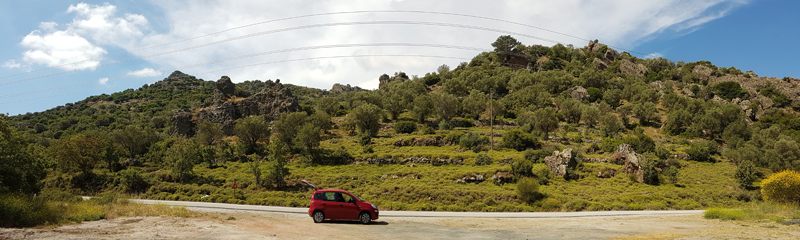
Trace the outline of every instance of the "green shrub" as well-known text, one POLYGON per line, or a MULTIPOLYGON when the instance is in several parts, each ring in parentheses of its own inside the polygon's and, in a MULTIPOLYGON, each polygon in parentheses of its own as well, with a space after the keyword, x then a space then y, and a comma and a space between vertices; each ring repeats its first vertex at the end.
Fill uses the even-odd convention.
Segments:
POLYGON ((585 209, 590 203, 589 201, 582 199, 574 199, 564 204, 563 208, 561 209, 568 211, 579 211, 585 209))
POLYGON ((470 133, 462 135, 459 140, 458 145, 472 150, 477 150, 480 146, 485 144, 489 141, 487 137, 482 136, 479 134, 475 132, 470 132, 470 133))
POLYGON ((63 209, 47 202, 44 198, 28 196, 3 194, 5 195, 0 195, 0 227, 6 228, 13 227, 30 227, 47 223, 59 223, 63 216, 63 209))
POLYGON ((717 95, 724 99, 729 101, 735 98, 740 98, 745 100, 748 95, 747 90, 743 89, 737 82, 729 81, 725 81, 727 82, 722 82, 718 84, 711 86, 712 91, 717 95))
POLYGON ((427 135, 431 134, 435 134, 435 130, 431 127, 430 126, 426 126, 421 129, 420 130, 420 134, 427 135))
POLYGON ((526 159, 522 159, 522 160, 515 161, 512 165, 512 174, 514 175, 514 179, 517 180, 527 177, 531 177, 533 176, 533 172, 532 171, 533 165, 530 161, 526 159))
POLYGON ((532 135, 528 134, 519 130, 514 129, 506 132, 502 138, 504 147, 514 149, 518 151, 523 151, 528 148, 533 148, 537 147, 538 143, 532 135))
POLYGON ((139 171, 134 169, 127 169, 119 172, 120 180, 120 186, 122 191, 130 193, 138 193, 146 191, 151 185, 145 178, 143 174, 139 171))
POLYGON ((740 186, 744 188, 749 186, 756 178, 757 172, 752 162, 746 160, 741 162, 737 165, 737 169, 735 173, 735 176, 740 186))
POLYGON ((745 218, 746 214, 743 210, 737 209, 729 209, 713 208, 709 208, 704 213, 704 218, 709 219, 733 220, 740 220, 745 218))
POLYGON ((526 203, 530 203, 536 200, 540 197, 539 189, 539 185, 537 181, 531 178, 526 177, 519 180, 516 185, 516 191, 520 200, 526 203))
POLYGON ((398 121, 394 126, 395 131, 398 133, 412 133, 412 132, 416 131, 416 125, 414 122, 408 121, 398 121))
POLYGON ((538 181, 540 185, 545 185, 549 184, 550 179, 553 177, 553 173, 550 169, 543 165, 535 165, 532 169, 531 171, 532 173, 538 181))
POLYGON ((619 145, 623 143, 623 141, 606 137, 602 139, 601 146, 600 146, 603 151, 606 152, 614 152, 619 145))
POLYGON ((636 136, 630 136, 623 138, 622 142, 629 144, 636 152, 641 154, 647 152, 655 152, 655 144, 652 138, 639 132, 636 136))
POLYGON ((690 157, 693 160, 703 162, 715 162, 715 158, 711 157, 712 151, 713 149, 709 147, 709 144, 706 144, 699 143, 695 144, 692 144, 690 148, 686 150, 686 152, 690 157))
POLYGON ((441 121, 440 121, 438 125, 440 131, 441 130, 451 130, 453 129, 453 125, 448 121, 443 120, 441 121))
POLYGON ((483 153, 479 153, 476 158, 475 163, 476 165, 481 166, 485 165, 489 165, 493 162, 492 161, 487 154, 483 153))
POLYGON ((553 153, 548 149, 540 149, 538 150, 529 150, 524 152, 524 158, 528 160, 532 163, 539 163, 543 161, 544 157, 549 156, 553 153))
POLYGON ((461 140, 460 139, 464 134, 463 132, 455 131, 456 132, 451 132, 445 135, 444 139, 443 140, 448 143, 455 144, 459 144, 457 143, 461 140))
POLYGON ((561 205, 560 201, 554 198, 546 198, 542 203, 542 208, 545 210, 555 210, 559 209, 561 205))
POLYGON ((791 203, 796 203, 800 202, 800 172, 788 170, 773 174, 769 177, 761 182, 762 195, 764 200, 767 201, 791 203))

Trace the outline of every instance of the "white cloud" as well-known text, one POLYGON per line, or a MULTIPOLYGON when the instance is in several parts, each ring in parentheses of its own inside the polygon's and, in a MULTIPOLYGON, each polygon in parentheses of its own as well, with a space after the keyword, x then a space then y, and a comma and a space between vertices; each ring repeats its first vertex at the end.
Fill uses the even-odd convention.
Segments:
POLYGON ((659 58, 663 56, 663 54, 658 52, 652 52, 654 53, 650 53, 644 56, 644 58, 648 59, 653 58, 659 58))
POLYGON ((154 76, 158 76, 162 74, 160 71, 157 71, 151 68, 145 68, 140 70, 128 72, 127 76, 141 77, 154 76))
POLYGON ((104 49, 91 43, 84 38, 74 33, 66 31, 57 31, 50 33, 42 34, 38 31, 34 31, 23 38, 20 44, 29 49, 23 53, 23 61, 30 63, 43 64, 49 67, 58 67, 66 70, 93 69, 99 65, 99 60, 96 60, 107 52, 104 49))
POLYGON ((101 84, 105 84, 110 80, 107 78, 102 78, 97 81, 101 84))
MULTIPOLYGON (((480 1, 373 0, 323 1, 310 3, 289 1, 233 1, 219 0, 197 1, 153 1, 165 15, 158 21, 169 29, 164 32, 148 32, 150 22, 140 13, 120 13, 116 6, 110 4, 96 5, 81 3, 69 6, 66 13, 75 13, 75 18, 61 31, 56 31, 57 23, 43 23, 39 26, 44 33, 33 31, 22 44, 30 49, 22 60, 56 66, 71 61, 96 58, 106 54, 102 47, 112 46, 130 50, 191 38, 259 22, 318 13, 384 10, 389 12, 321 15, 260 24, 183 42, 134 52, 134 56, 147 56, 250 34, 313 24, 386 21, 414 21, 459 24, 521 33, 580 47, 586 45, 589 39, 597 39, 615 48, 631 49, 641 43, 663 35, 693 31, 707 22, 723 17, 733 8, 746 4, 748 0, 681 0, 647 1, 634 0, 600 1, 565 0, 561 1, 480 1), (438 11, 500 19, 552 30, 548 31, 513 24, 462 16, 400 12, 400 11, 438 11), (82 51, 69 52, 76 56, 63 57, 54 50, 68 48, 82 51), (48 37, 70 39, 70 43, 47 41, 48 37), (551 31, 565 33, 583 39, 558 34, 551 31)), ((188 65, 254 53, 301 47, 354 43, 419 43, 453 45, 490 49, 490 45, 501 33, 482 30, 437 26, 405 24, 362 24, 299 29, 250 37, 145 59, 157 69, 176 69, 211 81, 225 74, 237 82, 256 79, 282 79, 282 82, 327 89, 334 83, 347 83, 369 88, 376 88, 378 75, 399 71, 421 76, 442 64, 454 67, 464 60, 415 57, 356 57, 286 62, 203 74, 198 73, 256 63, 328 56, 348 56, 370 54, 406 54, 435 55, 472 59, 478 51, 422 47, 370 47, 317 49, 266 55, 193 68, 181 68, 188 65)), ((550 46, 555 43, 525 36, 514 36, 526 45, 540 44, 550 46)), ((130 76, 149 76, 158 72, 150 68, 129 72, 130 76)), ((100 62, 92 60, 79 64, 83 66, 96 66, 100 62)), ((64 69, 75 69, 79 66, 63 66, 64 69)))
POLYGON ((12 59, 12 60, 5 61, 2 66, 6 68, 12 69, 16 68, 20 68, 22 64, 16 63, 16 61, 12 59))

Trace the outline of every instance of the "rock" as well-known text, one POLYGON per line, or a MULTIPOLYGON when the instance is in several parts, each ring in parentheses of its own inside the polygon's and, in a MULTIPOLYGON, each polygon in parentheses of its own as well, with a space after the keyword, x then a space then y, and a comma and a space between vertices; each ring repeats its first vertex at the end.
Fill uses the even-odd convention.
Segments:
POLYGON ((643 173, 641 163, 642 156, 634 151, 630 145, 626 144, 621 144, 617 148, 612 157, 617 163, 621 163, 624 165, 625 173, 628 174, 637 174, 637 182, 643 182, 643 173))
POLYGON ((336 93, 340 93, 356 91, 362 91, 365 90, 357 86, 354 87, 349 84, 345 85, 339 84, 340 83, 335 83, 331 88, 331 90, 329 91, 336 93))
POLYGON ((170 126, 169 130, 171 135, 179 135, 192 136, 194 135, 195 123, 193 120, 193 114, 186 112, 178 112, 173 115, 170 122, 170 126))
POLYGON ((684 95, 686 95, 688 97, 694 98, 695 96, 695 94, 688 88, 684 88, 683 91, 684 95))
POLYGON ((719 97, 720 96, 716 95, 712 98, 713 101, 719 103, 717 104, 723 105, 728 104, 728 101, 719 97))
POLYGON ((404 77, 398 76, 390 77, 389 75, 385 74, 384 74, 379 77, 379 89, 384 89, 387 85, 389 83, 395 81, 402 81, 409 80, 409 79, 404 77))
POLYGON ((701 65, 697 65, 692 69, 692 73, 696 75, 700 80, 709 80, 713 71, 711 68, 701 65))
POLYGON ((582 101, 589 98, 590 97, 587 90, 581 86, 576 86, 567 90, 567 91, 573 99, 580 101, 582 101))
POLYGON ((223 76, 218 80, 216 81, 213 99, 220 102, 228 99, 234 97, 235 93, 235 85, 228 76, 223 76))
POLYGON ((243 99, 235 101, 229 101, 234 95, 235 87, 227 76, 223 76, 216 84, 214 99, 211 104, 196 111, 196 114, 186 112, 180 113, 176 113, 173 117, 171 134, 185 135, 190 136, 194 134, 194 129, 196 124, 202 121, 208 121, 221 124, 223 132, 227 135, 233 135, 233 129, 237 120, 248 116, 256 115, 262 116, 265 121, 273 121, 279 118, 282 113, 299 111, 300 109, 297 98, 291 94, 290 90, 279 83, 269 80, 265 82, 265 86, 262 90, 243 99))
POLYGON ((623 73, 633 75, 642 78, 646 76, 648 71, 647 67, 642 64, 637 64, 632 62, 628 60, 622 60, 620 63, 620 71, 623 73))
POLYGON ((492 175, 491 179, 496 183, 498 184, 502 184, 509 183, 513 181, 513 175, 508 172, 501 172, 499 171, 492 175))
POLYGON ((612 169, 610 169, 606 168, 598 172, 598 173, 597 177, 602 178, 610 178, 615 176, 616 174, 616 170, 612 169))
POLYGON ((398 147, 409 146, 435 146, 439 147, 445 145, 445 143, 440 136, 435 136, 437 137, 429 138, 414 138, 405 140, 401 139, 398 139, 395 143, 394 141, 393 145, 398 147))
POLYGON ((564 176, 568 174, 570 170, 577 166, 577 161, 574 157, 572 153, 572 148, 567 148, 562 151, 554 151, 553 155, 545 157, 544 161, 547 167, 553 172, 554 176, 564 176))
POLYGON ((388 179, 388 175, 385 174, 380 177, 381 180, 385 180, 388 179))
POLYGON ((602 60, 598 58, 594 58, 592 63, 593 63, 596 68, 601 71, 605 70, 607 68, 607 64, 602 60))

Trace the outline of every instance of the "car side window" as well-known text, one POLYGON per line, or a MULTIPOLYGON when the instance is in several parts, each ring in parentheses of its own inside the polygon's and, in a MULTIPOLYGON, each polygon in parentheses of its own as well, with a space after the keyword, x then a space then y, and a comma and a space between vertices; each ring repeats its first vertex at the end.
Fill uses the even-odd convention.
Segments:
POLYGON ((342 197, 344 202, 348 203, 352 203, 353 201, 352 202, 353 198, 350 195, 346 194, 341 194, 342 197))
POLYGON ((336 195, 335 197, 336 193, 334 192, 324 192, 325 196, 324 200, 327 201, 336 201, 336 195))
POLYGON ((317 193, 315 194, 314 195, 314 199, 317 200, 326 200, 326 199, 323 193, 317 193))

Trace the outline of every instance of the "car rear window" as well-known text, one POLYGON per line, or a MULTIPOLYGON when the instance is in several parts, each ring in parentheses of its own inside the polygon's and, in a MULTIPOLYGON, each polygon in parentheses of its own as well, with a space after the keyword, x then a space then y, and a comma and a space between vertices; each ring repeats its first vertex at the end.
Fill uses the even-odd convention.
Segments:
POLYGON ((336 201, 335 194, 337 193, 333 192, 322 192, 314 194, 314 198, 315 200, 330 201, 336 201))

